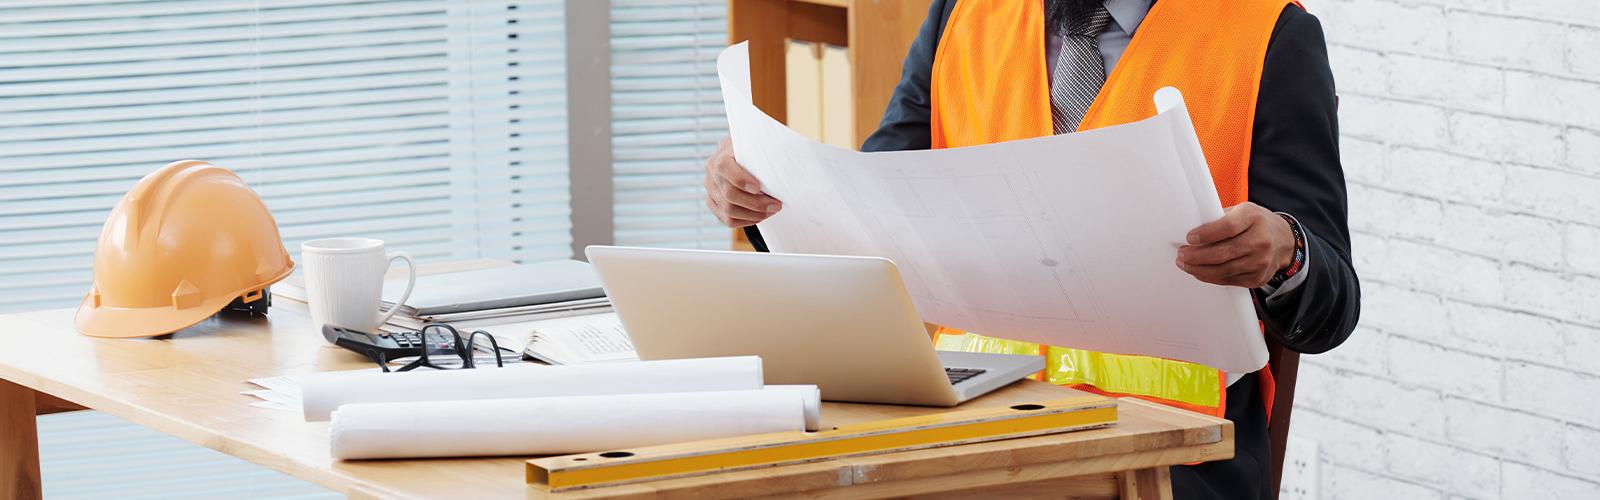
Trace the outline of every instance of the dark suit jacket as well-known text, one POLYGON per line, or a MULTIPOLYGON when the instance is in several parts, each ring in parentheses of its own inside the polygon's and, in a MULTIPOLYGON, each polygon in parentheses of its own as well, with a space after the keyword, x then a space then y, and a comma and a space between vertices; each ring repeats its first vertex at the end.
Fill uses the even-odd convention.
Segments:
MULTIPOLYGON (((1258 96, 1249 167, 1249 200, 1264 207, 1296 216, 1308 234, 1310 260, 1305 281, 1287 296, 1268 307, 1256 292, 1257 311, 1269 335, 1283 346, 1304 353, 1322 353, 1339 345, 1351 334, 1358 320, 1360 295, 1356 273, 1351 265, 1345 185, 1339 158, 1335 89, 1320 23, 1313 16, 1291 4, 1278 19, 1266 55, 1258 96)), ((1227 417, 1236 423, 1236 459, 1173 469, 1174 489, 1179 498, 1238 498, 1269 497, 1267 419, 1261 400, 1262 389, 1256 377, 1246 377, 1228 388, 1227 417)), ((878 129, 862 146, 863 151, 926 149, 930 147, 929 83, 935 50, 956 0, 933 0, 927 18, 904 63, 902 75, 878 129)), ((745 229, 756 248, 766 249, 755 226, 745 229)))

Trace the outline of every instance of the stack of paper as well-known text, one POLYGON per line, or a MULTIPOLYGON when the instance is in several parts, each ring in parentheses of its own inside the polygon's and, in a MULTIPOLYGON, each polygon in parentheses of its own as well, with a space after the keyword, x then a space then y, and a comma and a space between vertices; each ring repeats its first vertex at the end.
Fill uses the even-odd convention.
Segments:
MULTIPOLYGON (((539 314, 555 311, 589 308, 607 305, 604 292, 590 264, 573 260, 560 260, 506 267, 440 274, 419 277, 412 293, 396 315, 423 321, 458 321, 539 314)), ((402 281, 387 281, 382 294, 384 308, 393 307, 404 291, 406 283, 402 281)))
MULTIPOLYGON (((480 329, 492 334, 505 350, 520 351, 525 347, 534 327, 540 320, 610 313, 612 309, 591 266, 581 261, 564 260, 518 265, 510 265, 418 276, 411 295, 400 309, 381 329, 389 332, 416 331, 430 324, 449 324, 464 335, 480 329)), ((271 287, 275 299, 305 303, 304 277, 298 273, 271 287)), ((383 311, 392 306, 404 290, 407 281, 402 277, 386 279, 383 290, 383 311)))
POLYGON ((483 330, 491 334, 504 350, 521 351, 522 355, 546 364, 566 365, 638 360, 637 354, 620 320, 614 312, 606 312, 481 326, 483 330))
POLYGON ((551 319, 525 324, 528 335, 523 354, 538 361, 555 365, 570 365, 605 362, 626 361, 635 361, 639 358, 618 316, 614 313, 599 314, 551 319))

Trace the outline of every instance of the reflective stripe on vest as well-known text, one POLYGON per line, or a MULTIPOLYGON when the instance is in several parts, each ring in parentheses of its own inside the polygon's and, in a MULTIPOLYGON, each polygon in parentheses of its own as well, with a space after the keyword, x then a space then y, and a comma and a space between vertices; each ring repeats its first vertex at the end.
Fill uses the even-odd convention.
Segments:
POLYGON ((1046 369, 1032 378, 1114 396, 1132 396, 1209 415, 1222 416, 1225 409, 1225 376, 1223 372, 1204 365, 1153 357, 1104 353, 997 338, 941 327, 934 345, 940 350, 1016 354, 1034 354, 1046 356, 1046 369))
MULTIPOLYGON (((1085 116, 1080 131, 1146 119, 1156 114, 1151 96, 1161 87, 1172 86, 1182 91, 1222 204, 1228 207, 1247 200, 1249 156, 1256 99, 1265 53, 1278 17, 1291 0, 1161 0, 1151 8, 1085 116)), ((959 147, 1052 135, 1042 0, 958 0, 938 44, 930 80, 931 140, 934 148, 959 147)), ((937 342, 943 349, 1040 354, 1048 357, 1043 378, 1051 382, 1084 386, 1103 393, 1136 396, 1221 417, 1226 407, 1225 375, 1215 369, 1185 362, 1139 356, 1108 354, 987 337, 943 328, 937 342)))

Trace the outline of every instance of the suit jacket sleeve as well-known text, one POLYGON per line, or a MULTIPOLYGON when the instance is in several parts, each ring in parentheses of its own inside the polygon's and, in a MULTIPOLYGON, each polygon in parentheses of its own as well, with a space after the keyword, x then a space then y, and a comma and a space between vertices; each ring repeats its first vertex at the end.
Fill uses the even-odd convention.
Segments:
POLYGON ((1352 333, 1359 315, 1360 289, 1351 261, 1345 184, 1338 150, 1337 100, 1322 30, 1316 18, 1291 4, 1280 17, 1267 52, 1257 100, 1249 173, 1249 200, 1269 209, 1294 215, 1307 234, 1308 264, 1301 272, 1308 273, 1303 284, 1267 305, 1259 291, 1255 293, 1258 312, 1269 334, 1286 348, 1305 353, 1321 353, 1340 345, 1352 333))
POLYGON ((942 36, 942 32, 949 15, 955 4, 955 0, 935 0, 930 3, 929 12, 903 63, 901 79, 895 89, 877 130, 865 140, 861 147, 862 151, 922 150, 931 148, 931 103, 930 80, 936 49, 942 36))

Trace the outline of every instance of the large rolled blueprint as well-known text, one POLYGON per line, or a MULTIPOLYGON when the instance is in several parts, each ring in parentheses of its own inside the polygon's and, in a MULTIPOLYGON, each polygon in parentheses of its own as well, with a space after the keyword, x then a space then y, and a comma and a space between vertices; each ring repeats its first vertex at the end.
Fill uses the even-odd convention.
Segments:
POLYGON ((761 358, 754 356, 726 357, 519 368, 484 368, 465 370, 421 371, 386 373, 370 371, 321 373, 306 378, 301 388, 304 415, 307 421, 326 421, 335 409, 343 405, 358 403, 441 401, 619 394, 716 391, 757 390, 764 386, 761 358))
POLYGON ((808 392, 789 386, 761 390, 475 400, 346 404, 334 411, 329 429, 331 456, 342 459, 402 458, 558 454, 592 452, 751 434, 806 430, 807 409, 821 406, 815 385, 808 392))
POLYGON ((954 149, 863 153, 823 145, 799 135, 756 108, 750 98, 748 48, 741 43, 724 50, 717 62, 736 159, 761 181, 763 191, 784 202, 782 211, 759 225, 767 245, 774 252, 875 256, 894 260, 923 320, 991 336, 1107 352, 1155 356, 1195 362, 1238 373, 1254 371, 1265 365, 1268 354, 1246 289, 1202 283, 1175 266, 1177 251, 1191 229, 1224 215, 1181 94, 1168 87, 1153 96, 1158 115, 1138 122, 1069 134, 954 149))

